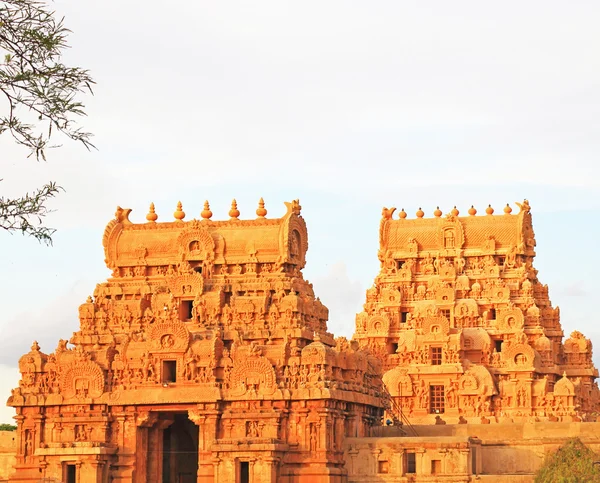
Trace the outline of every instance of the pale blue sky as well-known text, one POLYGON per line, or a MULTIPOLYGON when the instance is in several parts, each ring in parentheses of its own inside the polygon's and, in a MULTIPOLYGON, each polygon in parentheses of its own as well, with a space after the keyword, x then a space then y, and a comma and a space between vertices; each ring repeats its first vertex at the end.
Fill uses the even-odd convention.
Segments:
MULTIPOLYGON (((132 220, 143 221, 150 201, 155 201, 160 220, 169 220, 179 199, 189 218, 198 217, 204 200, 209 198, 215 219, 224 219, 234 196, 244 217, 253 217, 258 198, 264 197, 271 217, 284 214, 283 201, 300 198, 309 231, 308 265, 305 274, 330 310, 330 327, 337 335, 352 335, 354 318, 377 271, 378 225, 382 206, 403 207, 412 215, 420 205, 430 215, 438 204, 447 213, 455 203, 464 214, 472 203, 482 212, 489 202, 500 212, 505 203, 530 199, 538 244, 536 265, 555 305, 560 305, 565 334, 579 328, 600 345, 594 293, 600 292, 597 213, 600 208, 600 62, 599 4, 595 2, 426 2, 303 2, 292 6, 283 2, 196 2, 167 9, 160 2, 98 1, 58 0, 53 5, 74 32, 67 61, 90 68, 98 83, 95 97, 86 98, 89 114, 84 126, 94 132, 99 151, 90 153, 72 143, 50 153, 48 163, 33 162, 5 136, 0 137, 2 194, 15 196, 53 178, 68 190, 55 201, 51 223, 59 229, 51 249, 32 240, 0 233, 0 300, 3 308, 0 329, 5 345, 0 357, 0 400, 4 401, 17 381, 14 365, 35 338, 48 353, 77 328, 77 307, 110 272, 103 265, 102 234, 117 205, 133 208, 132 220)), ((0 421, 9 421, 13 411, 0 407, 0 421)))

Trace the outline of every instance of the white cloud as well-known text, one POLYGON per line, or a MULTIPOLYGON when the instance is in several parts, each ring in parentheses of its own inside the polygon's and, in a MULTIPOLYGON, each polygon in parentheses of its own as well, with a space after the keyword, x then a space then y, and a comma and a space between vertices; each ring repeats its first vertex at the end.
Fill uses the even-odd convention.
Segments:
POLYGON ((359 281, 350 279, 345 262, 336 262, 330 266, 327 274, 314 278, 313 283, 315 293, 328 308, 329 312, 328 330, 336 336, 345 336, 350 338, 354 332, 354 322, 356 313, 361 312, 364 301, 365 289, 359 281))
POLYGON ((50 250, 24 238, 3 238, 0 270, 9 275, 0 280, 4 318, 0 326, 4 340, 12 341, 0 360, 10 365, 29 348, 32 338, 42 339, 43 350, 51 350, 76 327, 77 307, 106 275, 100 242, 105 224, 112 218, 116 205, 133 208, 132 220, 142 223, 150 200, 156 202, 160 220, 169 220, 179 198, 189 218, 197 217, 208 197, 216 219, 225 219, 231 197, 237 197, 243 217, 252 217, 258 197, 265 196, 270 216, 281 216, 283 199, 302 198, 312 243, 306 272, 314 279, 316 292, 330 308, 330 328, 335 334, 352 335, 354 321, 377 269, 377 225, 381 206, 404 207, 411 217, 420 205, 429 215, 437 205, 446 213, 456 204, 463 213, 473 204, 482 212, 489 202, 500 212, 505 203, 530 198, 538 231, 538 251, 556 248, 540 275, 556 288, 564 319, 592 329, 596 308, 590 297, 577 297, 577 304, 559 290, 560 280, 579 280, 590 294, 600 289, 589 267, 597 266, 594 248, 581 249, 580 242, 597 237, 597 228, 589 222, 600 208, 600 3, 567 4, 559 1, 503 2, 189 2, 166 9, 163 4, 148 0, 142 10, 134 2, 57 0, 53 5, 72 31, 67 61, 90 69, 98 82, 94 97, 85 97, 89 115, 82 123, 94 133, 99 150, 89 153, 81 146, 66 142, 63 148, 50 152, 48 163, 25 160, 26 153, 0 135, 0 151, 2 152, 1 194, 16 196, 53 179, 67 189, 51 205, 58 210, 48 219, 51 226, 59 228, 56 246, 50 250), (576 238, 586 261, 570 271, 571 263, 554 262, 576 238))

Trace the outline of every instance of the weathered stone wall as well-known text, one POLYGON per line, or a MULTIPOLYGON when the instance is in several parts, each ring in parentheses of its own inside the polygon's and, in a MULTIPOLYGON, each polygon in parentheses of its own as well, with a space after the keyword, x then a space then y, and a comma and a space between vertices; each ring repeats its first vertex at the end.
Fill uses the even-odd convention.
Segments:
POLYGON ((10 474, 13 470, 13 467, 16 461, 17 437, 16 431, 0 431, 0 482, 7 480, 10 474))
POLYGON ((347 439, 345 443, 346 466, 349 472, 349 482, 422 481, 433 481, 431 461, 435 459, 440 460, 441 473, 435 475, 435 481, 469 481, 473 474, 477 474, 482 482, 488 481, 496 483, 518 483, 533 482, 533 476, 543 463, 545 457, 559 448, 567 439, 577 437, 592 450, 600 454, 600 423, 510 423, 491 425, 474 424, 413 426, 418 437, 398 437, 398 428, 390 427, 380 428, 379 437, 347 439), (405 453, 416 451, 416 472, 413 476, 406 473, 405 453), (390 461, 388 473, 379 473, 378 460, 388 459, 388 454, 390 461), (401 476, 407 480, 398 480, 401 476))

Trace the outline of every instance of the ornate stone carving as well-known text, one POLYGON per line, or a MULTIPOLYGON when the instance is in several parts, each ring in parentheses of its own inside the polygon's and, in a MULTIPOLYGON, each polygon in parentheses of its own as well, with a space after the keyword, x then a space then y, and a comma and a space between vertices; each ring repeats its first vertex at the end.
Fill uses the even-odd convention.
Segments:
POLYGON ((65 371, 61 375, 61 393, 66 398, 98 398, 104 393, 104 373, 98 364, 92 361, 76 362, 63 370, 65 371))

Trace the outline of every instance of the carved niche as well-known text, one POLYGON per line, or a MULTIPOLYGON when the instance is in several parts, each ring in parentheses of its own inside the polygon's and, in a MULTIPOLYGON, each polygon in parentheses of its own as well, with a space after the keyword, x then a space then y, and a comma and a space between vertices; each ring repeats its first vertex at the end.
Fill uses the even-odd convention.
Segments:
POLYGON ((535 362, 535 352, 533 348, 526 343, 516 343, 518 344, 513 344, 501 353, 508 369, 517 370, 532 370, 535 362))
POLYGON ((523 312, 518 308, 514 308, 506 310, 500 310, 497 318, 498 320, 498 329, 507 331, 518 330, 522 330, 524 326, 524 319, 523 312))
POLYGON ((386 314, 378 314, 370 317, 367 322, 367 330, 370 335, 378 336, 387 336, 389 332, 389 320, 386 314))
POLYGON ((450 214, 445 219, 441 225, 438 234, 439 246, 447 253, 451 253, 461 249, 464 243, 464 232, 463 227, 458 218, 450 214))
POLYGON ((206 229, 201 226, 199 221, 192 222, 190 227, 181 232, 177 239, 177 243, 182 260, 193 261, 198 261, 213 262, 215 253, 215 244, 213 239, 206 229))
POLYGON ((280 253, 283 253, 288 262, 296 265, 299 269, 304 268, 306 262, 305 258, 308 247, 308 241, 306 225, 300 214, 300 206, 296 201, 286 205, 289 210, 285 217, 289 217, 287 221, 282 227, 280 233, 280 253))
POLYGON ((439 338, 446 337, 449 333, 450 330, 449 325, 449 321, 443 316, 436 317, 428 317, 423 320, 422 327, 424 335, 429 336, 428 338, 439 338))

